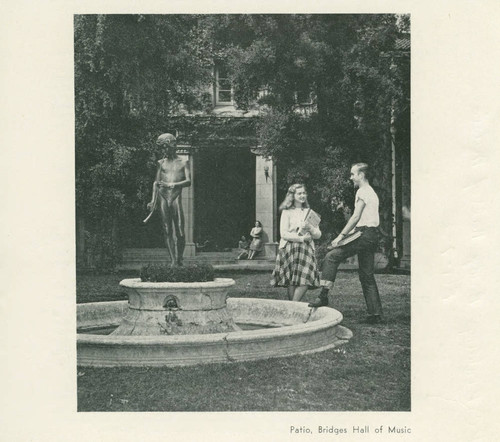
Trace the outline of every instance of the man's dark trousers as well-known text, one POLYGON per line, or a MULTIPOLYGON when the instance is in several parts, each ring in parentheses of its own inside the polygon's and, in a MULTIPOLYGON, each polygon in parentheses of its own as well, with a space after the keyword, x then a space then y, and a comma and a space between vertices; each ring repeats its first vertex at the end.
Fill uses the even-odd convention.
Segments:
POLYGON ((382 308, 377 285, 374 276, 374 258, 378 245, 378 237, 377 228, 373 227, 361 227, 356 230, 362 230, 362 236, 356 240, 341 247, 335 248, 327 254, 323 262, 321 279, 334 282, 336 278, 337 270, 340 264, 347 258, 354 255, 358 255, 359 268, 358 272, 369 315, 382 315, 382 308))

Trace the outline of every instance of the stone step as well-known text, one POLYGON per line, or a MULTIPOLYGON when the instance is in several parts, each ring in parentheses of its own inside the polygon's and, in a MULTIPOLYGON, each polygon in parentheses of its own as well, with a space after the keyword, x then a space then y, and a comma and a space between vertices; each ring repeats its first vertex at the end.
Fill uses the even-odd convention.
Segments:
MULTIPOLYGON (((274 264, 274 259, 270 260, 263 257, 256 257, 253 261, 244 260, 238 261, 237 257, 239 253, 238 249, 234 249, 229 252, 202 252, 193 257, 183 258, 186 265, 193 264, 208 263, 221 270, 230 269, 237 269, 263 271, 272 271, 274 264)), ((153 249, 126 249, 123 251, 121 264, 117 265, 117 270, 139 270, 143 265, 150 264, 164 264, 170 262, 169 256, 166 249, 155 248, 153 249)))
MULTIPOLYGON (((257 256, 254 260, 237 260, 237 249, 233 252, 204 252, 200 253, 194 257, 184 258, 184 263, 187 265, 191 264, 209 263, 219 270, 238 270, 261 271, 273 271, 275 260, 257 256)), ((167 249, 161 249, 126 249, 123 254, 123 258, 120 264, 117 265, 117 270, 140 270, 143 265, 150 264, 162 264, 170 262, 167 249)), ((358 270, 357 257, 354 257, 339 266, 339 270, 358 270)), ((377 255, 375 261, 375 266, 377 270, 384 269, 387 263, 377 255)))
MULTIPOLYGON (((237 260, 229 262, 219 261, 211 261, 210 263, 217 270, 231 271, 232 270, 239 271, 243 270, 254 271, 262 271, 271 272, 274 267, 274 261, 265 261, 263 260, 259 262, 255 261, 235 261, 237 260)), ((128 262, 123 262, 117 265, 116 270, 140 270, 143 265, 151 263, 152 262, 142 262, 138 261, 134 262, 126 261, 128 262)), ((184 259, 185 265, 199 264, 200 261, 184 259)))
MULTIPOLYGON (((123 255, 142 255, 146 254, 157 255, 167 255, 168 253, 165 248, 146 248, 142 249, 138 248, 128 248, 123 251, 123 255)), ((222 256, 230 254, 237 254, 239 249, 232 249, 228 251, 210 252, 198 252, 197 256, 222 256)))
MULTIPOLYGON (((122 264, 132 263, 165 262, 169 262, 169 255, 166 249, 125 249, 122 254, 122 264)), ((190 262, 203 262, 215 264, 229 264, 237 262, 237 257, 239 253, 238 249, 233 249, 233 251, 227 252, 205 252, 199 253, 194 257, 188 257, 183 260, 187 263, 190 262)), ((266 261, 268 260, 264 257, 257 255, 254 261, 266 261)))

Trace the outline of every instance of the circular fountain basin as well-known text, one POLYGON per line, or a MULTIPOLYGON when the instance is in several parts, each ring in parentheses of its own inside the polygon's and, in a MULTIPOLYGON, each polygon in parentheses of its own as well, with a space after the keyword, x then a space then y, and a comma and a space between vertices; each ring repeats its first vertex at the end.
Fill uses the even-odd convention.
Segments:
POLYGON ((200 364, 247 361, 311 353, 338 347, 348 342, 352 335, 352 331, 340 325, 343 316, 339 311, 326 307, 314 309, 308 307, 306 303, 252 298, 227 298, 227 311, 241 330, 201 334, 156 335, 152 336, 138 335, 94 334, 99 329, 117 328, 129 311, 129 302, 123 301, 81 304, 77 306, 78 333, 77 338, 77 355, 78 365, 106 367, 121 366, 183 366, 200 364))

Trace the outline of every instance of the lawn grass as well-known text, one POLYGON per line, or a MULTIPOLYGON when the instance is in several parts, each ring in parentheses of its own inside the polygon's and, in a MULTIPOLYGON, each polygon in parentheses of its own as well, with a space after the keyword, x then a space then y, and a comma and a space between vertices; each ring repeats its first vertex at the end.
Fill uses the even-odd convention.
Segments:
MULTIPOLYGON (((410 275, 376 275, 387 322, 380 325, 365 325, 365 304, 356 272, 339 272, 333 294, 329 297, 332 305, 344 314, 343 324, 354 332, 354 337, 342 350, 332 349, 319 353, 258 361, 173 368, 137 368, 133 367, 105 368, 78 367, 78 411, 410 411, 410 275)), ((137 276, 134 272, 109 275, 79 275, 77 279, 77 302, 91 302, 127 299, 117 283, 122 279, 137 276)), ((266 273, 225 273, 219 276, 232 277, 236 282, 228 296, 282 299, 286 299, 286 290, 269 286, 270 275, 266 273)), ((303 301, 315 299, 315 292, 309 292, 303 301)))

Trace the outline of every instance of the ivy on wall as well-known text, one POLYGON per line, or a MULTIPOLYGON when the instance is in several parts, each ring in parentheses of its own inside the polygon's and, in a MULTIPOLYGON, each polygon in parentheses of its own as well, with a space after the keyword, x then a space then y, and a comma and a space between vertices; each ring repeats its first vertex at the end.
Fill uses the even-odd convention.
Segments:
POLYGON ((280 195, 293 182, 306 182, 312 205, 323 215, 325 230, 333 233, 341 228, 352 206, 353 190, 347 178, 351 162, 368 161, 377 171, 373 184, 380 198, 382 224, 385 231, 391 231, 392 218, 390 118, 409 114, 409 56, 394 53, 397 41, 402 32, 409 36, 409 17, 390 14, 184 15, 79 15, 75 16, 75 152, 77 217, 85 219, 88 241, 95 245, 93 255, 102 257, 103 266, 111 266, 119 257, 123 237, 136 235, 141 242, 153 234, 154 224, 142 229, 126 220, 142 220, 161 150, 154 143, 158 135, 169 130, 178 130, 180 143, 187 143, 198 149, 211 146, 261 148, 263 154, 273 158, 278 166, 280 195), (213 82, 213 65, 218 60, 225 60, 230 72, 237 106, 245 111, 257 100, 261 110, 259 117, 236 118, 211 115, 212 101, 209 91, 213 82), (311 98, 313 113, 301 114, 296 111, 298 95, 311 98))

